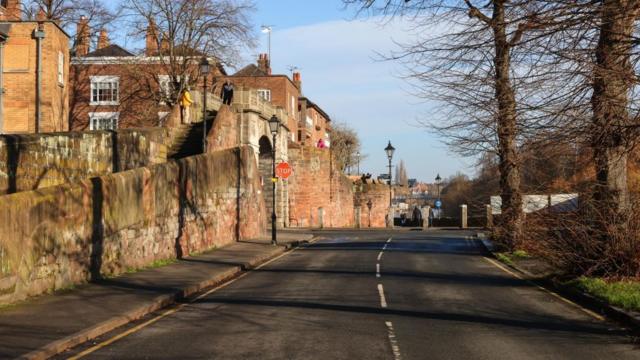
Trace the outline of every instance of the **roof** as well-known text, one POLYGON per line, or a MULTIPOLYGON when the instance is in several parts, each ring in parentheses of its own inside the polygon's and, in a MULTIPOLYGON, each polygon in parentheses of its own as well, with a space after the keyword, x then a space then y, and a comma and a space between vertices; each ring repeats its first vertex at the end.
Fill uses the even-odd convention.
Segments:
POLYGON ((113 44, 108 46, 101 49, 96 50, 85 55, 85 57, 130 57, 134 56, 134 54, 115 44, 113 44))
POLYGON ((231 76, 245 77, 264 76, 270 76, 269 74, 258 68, 258 66, 254 64, 251 64, 246 66, 231 76))
POLYGON ((330 116, 321 108, 315 103, 313 102, 309 99, 305 97, 300 97, 301 100, 306 100, 308 105, 308 106, 312 107, 322 115, 326 120, 330 122, 331 120, 330 116))
POLYGON ((71 39, 71 37, 61 26, 58 21, 48 20, 41 21, 33 20, 4 20, 1 22, 5 23, 16 24, 31 24, 48 23, 52 24, 57 28, 66 36, 71 39))

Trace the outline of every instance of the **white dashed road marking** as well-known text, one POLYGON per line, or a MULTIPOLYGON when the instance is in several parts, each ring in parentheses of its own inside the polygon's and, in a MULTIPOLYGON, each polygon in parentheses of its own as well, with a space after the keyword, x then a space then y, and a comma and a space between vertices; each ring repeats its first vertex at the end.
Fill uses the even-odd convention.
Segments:
POLYGON ((394 355, 394 359, 396 360, 400 360, 401 359, 401 355, 400 350, 396 336, 393 326, 392 322, 388 321, 385 322, 388 330, 388 335, 391 347, 394 355))
POLYGON ((383 251, 382 251, 378 254, 377 261, 380 261, 383 255, 383 251))
POLYGON ((379 278, 381 277, 380 270, 380 265, 378 262, 376 265, 376 277, 379 278))
POLYGON ((384 293, 384 289, 382 284, 378 284, 378 290, 380 298, 381 307, 383 308, 387 308, 387 304, 386 299, 384 293))

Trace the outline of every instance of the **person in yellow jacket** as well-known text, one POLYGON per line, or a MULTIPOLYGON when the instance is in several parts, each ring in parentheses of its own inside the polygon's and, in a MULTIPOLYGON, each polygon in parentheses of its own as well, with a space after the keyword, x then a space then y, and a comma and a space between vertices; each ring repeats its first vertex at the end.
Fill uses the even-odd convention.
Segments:
POLYGON ((190 108, 194 101, 193 100, 188 87, 183 90, 183 91, 181 96, 179 102, 181 108, 182 118, 182 123, 189 123, 190 121, 190 108))

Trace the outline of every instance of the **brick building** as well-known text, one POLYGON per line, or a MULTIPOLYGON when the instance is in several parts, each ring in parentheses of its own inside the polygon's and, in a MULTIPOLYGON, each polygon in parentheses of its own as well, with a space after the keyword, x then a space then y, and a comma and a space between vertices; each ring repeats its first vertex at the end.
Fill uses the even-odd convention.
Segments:
POLYGON ((317 146, 319 141, 322 139, 326 147, 330 147, 331 118, 316 104, 305 97, 300 97, 299 102, 299 112, 301 120, 299 124, 298 133, 298 138, 300 143, 307 146, 317 146))
POLYGON ((300 88, 287 75, 273 75, 271 69, 269 60, 267 54, 259 54, 258 65, 254 64, 248 65, 232 75, 229 79, 236 87, 243 86, 256 89, 261 97, 277 106, 282 107, 289 114, 288 119, 282 119, 289 129, 292 137, 290 141, 297 141, 296 137, 299 119, 297 115, 297 103, 301 93, 300 88))
MULTIPOLYGON (((78 24, 75 54, 71 61, 71 102, 70 127, 74 130, 90 130, 145 127, 162 125, 163 120, 170 113, 172 98, 172 83, 167 58, 160 57, 162 51, 157 44, 165 44, 158 40, 155 24, 150 24, 147 30, 145 54, 137 55, 115 44, 111 44, 106 31, 101 29, 95 50, 90 52, 90 32, 87 19, 82 19, 78 24)), ((195 53, 192 67, 188 68, 187 75, 190 79, 198 79, 198 64, 202 54, 195 53)), ((212 72, 209 76, 209 82, 213 82, 215 78, 226 75, 223 68, 219 65, 212 67, 212 72)), ((199 89, 203 84, 192 84, 199 89)))
POLYGON ((301 75, 298 71, 293 73, 293 80, 286 75, 273 74, 270 65, 270 60, 267 54, 260 54, 257 63, 246 66, 228 78, 236 86, 244 86, 257 89, 260 95, 266 100, 285 109, 289 116, 286 123, 291 133, 290 141, 314 147, 321 138, 329 146, 330 117, 317 105, 302 95, 302 86, 301 75))
POLYGON ((0 133, 28 133, 64 131, 68 130, 69 46, 69 35, 55 22, 46 20, 41 12, 36 21, 23 21, 21 17, 21 2, 17 0, 0 0, 0 133))

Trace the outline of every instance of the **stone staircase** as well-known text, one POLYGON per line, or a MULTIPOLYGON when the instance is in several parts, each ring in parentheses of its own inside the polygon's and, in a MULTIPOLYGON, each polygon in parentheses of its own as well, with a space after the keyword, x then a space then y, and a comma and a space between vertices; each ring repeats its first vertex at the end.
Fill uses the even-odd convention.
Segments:
MULTIPOLYGON (((186 124, 182 124, 175 128, 171 128, 169 131, 169 138, 167 154, 167 158, 172 159, 179 159, 199 154, 202 154, 203 142, 203 130, 202 121, 186 124)), ((207 115, 207 134, 210 133, 217 112, 209 111, 207 115)))

